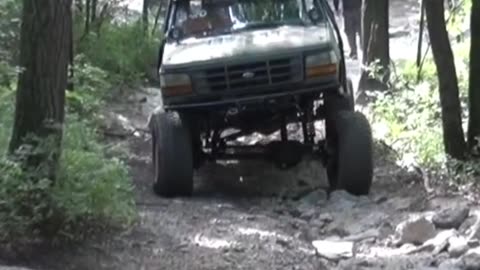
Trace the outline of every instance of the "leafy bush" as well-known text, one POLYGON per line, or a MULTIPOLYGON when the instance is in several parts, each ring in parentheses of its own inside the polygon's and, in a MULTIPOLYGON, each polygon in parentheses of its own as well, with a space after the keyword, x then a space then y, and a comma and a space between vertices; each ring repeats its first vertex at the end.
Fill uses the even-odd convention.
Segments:
POLYGON ((15 0, 0 1, 0 77, 0 242, 9 241, 29 241, 41 237, 62 237, 75 238, 86 236, 91 230, 131 224, 135 217, 135 206, 127 166, 118 159, 110 156, 105 146, 101 144, 94 127, 97 111, 105 104, 105 100, 112 92, 113 84, 122 81, 127 81, 140 78, 150 61, 156 60, 149 55, 153 50, 153 41, 138 40, 140 31, 132 24, 119 25, 107 24, 99 35, 90 34, 76 47, 76 52, 84 52, 75 56, 74 91, 67 92, 67 114, 62 151, 57 177, 53 183, 50 179, 38 179, 42 168, 23 168, 21 164, 9 158, 6 154, 13 124, 16 78, 19 70, 14 67, 18 61, 18 44, 20 21, 21 1, 15 0))
POLYGON ((106 158, 103 146, 98 143, 97 134, 94 129, 88 127, 88 123, 72 116, 68 120, 64 148, 60 164, 59 178, 52 190, 54 200, 64 214, 68 225, 81 224, 85 221, 101 221, 102 225, 113 226, 120 224, 130 224, 135 213, 133 195, 133 190, 126 165, 116 158, 106 158))
POLYGON ((11 63, 15 62, 18 58, 19 49, 20 27, 21 5, 21 1, 15 0, 2 0, 0 3, 0 18, 2 18, 0 21, 0 60, 7 60, 11 63))
POLYGON ((4 154, 3 150, 6 149, 9 141, 10 131, 13 123, 12 120, 12 116, 14 113, 14 108, 13 104, 14 98, 13 84, 16 73, 14 69, 5 62, 0 61, 0 157, 4 154))
POLYGON ((96 142, 96 134, 86 123, 71 116, 66 129, 63 149, 58 176, 54 183, 47 179, 40 180, 33 176, 38 175, 37 171, 23 170, 20 165, 4 157, 0 159, 0 240, 16 241, 27 240, 37 236, 55 237, 61 235, 72 237, 82 237, 92 229, 129 224, 133 221, 135 210, 131 184, 126 167, 122 162, 114 158, 107 158, 104 154, 102 146, 96 142))
POLYGON ((83 53, 92 65, 100 68, 108 72, 110 81, 131 82, 141 79, 156 62, 157 49, 155 41, 151 38, 145 38, 140 24, 128 22, 130 23, 109 23, 104 25, 98 34, 93 32, 86 36, 78 45, 78 52, 83 53))
MULTIPOLYGON (((439 98, 437 73, 433 59, 427 58, 423 66, 421 82, 417 82, 417 69, 413 60, 399 63, 400 74, 393 83, 394 88, 391 92, 378 94, 372 108, 372 118, 375 134, 396 150, 400 154, 402 161, 405 165, 420 165, 425 168, 432 169, 445 169, 448 159, 444 153, 441 116, 441 108, 439 98)), ((454 46, 457 73, 459 81, 460 97, 463 109, 463 119, 465 124, 468 117, 468 110, 467 106, 468 96, 468 64, 469 40, 454 46)))
MULTIPOLYGON (((63 149, 57 179, 53 184, 49 179, 38 179, 40 168, 32 170, 25 170, 17 163, 9 159, 5 155, 11 133, 14 107, 14 94, 13 87, 0 86, 0 241, 16 241, 29 240, 44 236, 53 237, 64 236, 77 238, 89 233, 91 229, 102 228, 106 226, 128 225, 133 221, 135 210, 131 184, 126 165, 117 159, 107 157, 105 147, 99 143, 99 139, 92 125, 83 117, 71 112, 67 117, 63 145, 63 149)), ((101 85, 103 80, 97 81, 93 75, 88 81, 85 77, 78 89, 85 89, 85 99, 94 99, 94 95, 87 96, 96 90, 90 87, 101 85)), ((104 74, 93 68, 86 67, 84 73, 104 74)), ((82 102, 82 109, 92 108, 82 102)), ((80 75, 78 79, 84 78, 80 75)))
POLYGON ((108 79, 108 73, 100 68, 94 66, 86 60, 84 55, 77 55, 75 59, 74 69, 74 91, 68 91, 66 94, 68 110, 72 113, 75 113, 85 118, 91 119, 94 118, 96 112, 104 105, 104 101, 112 89, 112 85, 108 79))

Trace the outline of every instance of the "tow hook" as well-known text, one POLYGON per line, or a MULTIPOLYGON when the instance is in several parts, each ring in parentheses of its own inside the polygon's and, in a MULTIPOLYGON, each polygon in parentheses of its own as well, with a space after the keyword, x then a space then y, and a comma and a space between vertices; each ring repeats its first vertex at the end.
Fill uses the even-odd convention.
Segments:
POLYGON ((230 116, 234 116, 238 114, 239 113, 239 109, 236 107, 231 107, 233 108, 229 108, 227 112, 227 115, 230 116))

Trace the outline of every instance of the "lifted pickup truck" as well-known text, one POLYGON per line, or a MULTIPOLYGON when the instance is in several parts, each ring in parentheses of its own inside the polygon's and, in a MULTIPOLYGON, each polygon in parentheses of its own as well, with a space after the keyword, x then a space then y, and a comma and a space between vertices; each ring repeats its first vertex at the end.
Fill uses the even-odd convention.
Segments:
POLYGON ((333 13, 326 0, 171 0, 168 6, 164 30, 164 39, 160 48, 159 71, 163 103, 150 117, 149 124, 152 135, 152 152, 155 175, 153 188, 158 195, 168 197, 193 195, 193 172, 207 161, 247 158, 268 158, 280 167, 287 169, 301 161, 303 154, 310 152, 319 157, 319 166, 325 165, 331 189, 343 189, 355 195, 368 194, 371 186, 373 168, 371 128, 366 118, 354 109, 354 96, 351 81, 347 78, 342 41, 333 13), (280 131, 280 138, 268 144, 239 145, 237 139, 255 132, 270 134, 280 131), (301 141, 288 139, 287 127, 288 123, 301 123, 303 137, 301 141), (325 136, 319 139, 314 124, 325 119, 325 136))

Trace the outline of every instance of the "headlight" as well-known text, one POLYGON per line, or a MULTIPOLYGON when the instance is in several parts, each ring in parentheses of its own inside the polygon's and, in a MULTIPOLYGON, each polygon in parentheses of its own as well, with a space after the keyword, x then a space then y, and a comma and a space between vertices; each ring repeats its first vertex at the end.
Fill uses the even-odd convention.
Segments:
POLYGON ((316 54, 306 56, 305 60, 306 74, 307 79, 310 79, 325 76, 335 75, 337 72, 337 57, 332 49, 332 51, 316 54))
POLYGON ((186 74, 160 74, 160 84, 162 92, 165 96, 171 96, 184 95, 192 93, 192 87, 190 77, 186 74))

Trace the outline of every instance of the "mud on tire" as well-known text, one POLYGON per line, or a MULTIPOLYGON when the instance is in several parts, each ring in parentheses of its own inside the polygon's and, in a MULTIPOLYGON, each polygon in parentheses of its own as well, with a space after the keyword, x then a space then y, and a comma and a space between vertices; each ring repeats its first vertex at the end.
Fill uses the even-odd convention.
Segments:
POLYGON ((367 195, 371 188, 373 173, 373 146, 371 129, 368 121, 364 115, 358 112, 348 111, 340 111, 333 116, 333 122, 334 132, 330 136, 329 143, 332 148, 332 154, 327 163, 327 172, 330 184, 332 189, 342 189, 354 195, 367 195))
POLYGON ((154 180, 153 189, 156 194, 164 197, 191 196, 193 191, 193 161, 192 142, 190 130, 181 115, 175 112, 160 112, 152 115, 149 124, 152 136, 152 159, 154 170, 154 180))

